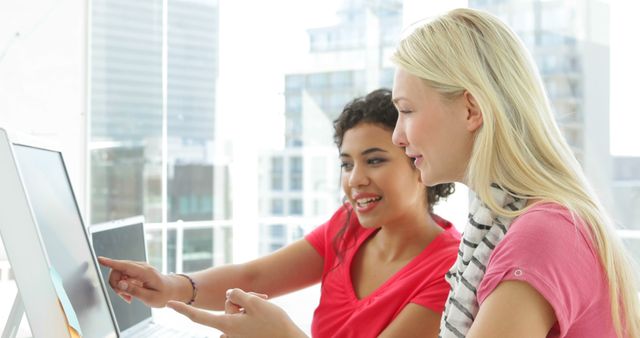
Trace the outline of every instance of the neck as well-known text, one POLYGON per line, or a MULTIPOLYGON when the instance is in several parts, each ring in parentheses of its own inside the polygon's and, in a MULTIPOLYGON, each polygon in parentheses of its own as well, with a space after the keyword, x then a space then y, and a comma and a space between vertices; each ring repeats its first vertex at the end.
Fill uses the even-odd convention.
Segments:
POLYGON ((377 252, 383 260, 389 262, 409 259, 414 257, 421 252, 444 230, 438 225, 430 214, 421 216, 419 222, 417 217, 410 221, 395 222, 393 225, 386 225, 381 228, 372 240, 377 252))

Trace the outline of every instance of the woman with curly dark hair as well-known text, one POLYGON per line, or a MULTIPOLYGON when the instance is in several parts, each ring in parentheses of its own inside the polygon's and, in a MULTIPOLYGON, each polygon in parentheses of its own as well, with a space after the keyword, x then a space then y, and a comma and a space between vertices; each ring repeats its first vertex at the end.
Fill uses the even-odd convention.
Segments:
MULTIPOLYGON (((334 141, 339 150, 342 148, 343 143, 346 132, 360 124, 371 124, 393 132, 398 116, 398 112, 391 99, 391 91, 387 89, 379 89, 370 93, 366 96, 355 99, 345 106, 342 112, 334 122, 334 141)), ((423 187, 426 192, 426 197, 424 201, 429 214, 433 214, 433 207, 440 199, 445 198, 454 192, 454 183, 438 184, 432 187, 423 187)), ((334 248, 339 259, 341 257, 340 245, 344 245, 344 233, 350 228, 345 225, 338 233, 334 240, 334 248)), ((352 210, 347 211, 347 218, 351 218, 352 210)), ((413 159, 407 157, 407 161, 413 166, 413 159)), ((343 162, 343 172, 345 166, 343 162)))
POLYGON ((401 148, 394 146, 391 138, 398 112, 392 102, 390 90, 380 89, 347 104, 340 116, 334 121, 335 137, 342 168, 341 183, 345 196, 345 202, 326 223, 318 227, 304 238, 269 255, 247 263, 217 267, 185 276, 165 276, 150 268, 126 262, 100 259, 101 263, 111 268, 110 285, 125 297, 135 296, 150 306, 169 306, 197 322, 222 330, 226 336, 259 337, 304 336, 283 311, 256 293, 277 296, 317 283, 322 282, 320 302, 314 314, 311 333, 315 337, 436 337, 449 288, 444 276, 455 260, 461 236, 450 223, 434 214, 432 208, 437 201, 453 192, 452 184, 443 184, 425 189, 417 169, 401 148), (228 311, 223 315, 210 314, 194 307, 228 311))

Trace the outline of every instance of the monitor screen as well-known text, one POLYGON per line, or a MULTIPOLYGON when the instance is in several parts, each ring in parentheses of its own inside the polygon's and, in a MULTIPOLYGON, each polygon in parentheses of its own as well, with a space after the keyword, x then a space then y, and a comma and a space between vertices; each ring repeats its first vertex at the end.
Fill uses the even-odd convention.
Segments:
POLYGON ((77 316, 84 338, 117 337, 117 330, 111 316, 107 298, 100 280, 99 273, 88 240, 60 152, 18 145, 14 145, 14 151, 28 197, 51 265, 62 278, 63 286, 77 316))
MULTIPOLYGON (((139 221, 134 223, 114 223, 112 227, 108 227, 91 233, 94 250, 97 256, 102 256, 117 259, 121 259, 139 261, 146 261, 146 255, 143 223, 139 221)), ((131 304, 127 303, 121 298, 108 286, 108 291, 119 328, 123 331, 143 321, 152 317, 151 309, 141 302, 134 298, 131 304)), ((104 280, 108 281, 109 268, 101 266, 101 270, 104 280)))

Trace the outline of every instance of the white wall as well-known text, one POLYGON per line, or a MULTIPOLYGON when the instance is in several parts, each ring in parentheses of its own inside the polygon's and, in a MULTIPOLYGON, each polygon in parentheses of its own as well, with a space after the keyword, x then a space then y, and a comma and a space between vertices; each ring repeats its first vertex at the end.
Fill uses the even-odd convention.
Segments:
POLYGON ((81 210, 85 208, 85 112, 86 12, 87 1, 73 0, 2 0, 0 4, 0 126, 17 131, 50 139, 62 149, 81 210))

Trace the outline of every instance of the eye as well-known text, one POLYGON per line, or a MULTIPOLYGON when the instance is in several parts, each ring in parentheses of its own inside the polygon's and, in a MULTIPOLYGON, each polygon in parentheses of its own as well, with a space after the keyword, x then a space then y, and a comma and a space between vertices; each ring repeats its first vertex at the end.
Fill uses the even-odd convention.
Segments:
POLYGON ((371 165, 378 165, 383 163, 387 161, 386 159, 382 158, 372 158, 367 161, 367 163, 371 165))
POLYGON ((410 114, 414 111, 410 110, 398 110, 399 113, 405 115, 410 114))
POLYGON ((341 167, 343 171, 349 171, 353 168, 353 164, 348 162, 342 162, 340 166, 341 167))

